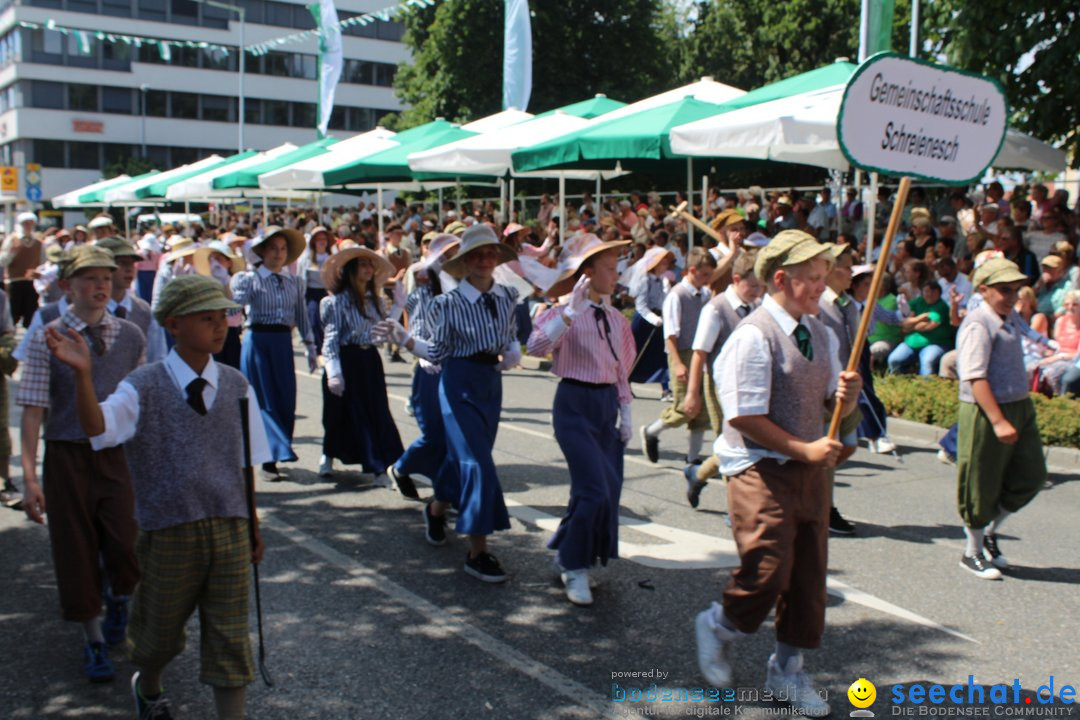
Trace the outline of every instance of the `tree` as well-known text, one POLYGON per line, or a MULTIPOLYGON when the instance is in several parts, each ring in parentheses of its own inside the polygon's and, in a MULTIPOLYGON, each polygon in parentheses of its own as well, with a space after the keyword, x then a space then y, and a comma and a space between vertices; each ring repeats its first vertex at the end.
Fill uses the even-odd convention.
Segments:
POLYGON ((940 0, 943 12, 925 34, 937 52, 944 55, 950 64, 998 78, 1005 89, 1011 112, 1010 125, 1041 139, 1065 148, 1073 168, 1080 167, 1080 76, 1076 71, 1080 48, 1080 13, 1074 3, 1062 2, 1027 3, 998 0, 940 0))
POLYGON ((126 174, 133 177, 150 171, 156 169, 161 169, 149 160, 139 157, 125 156, 106 165, 103 172, 105 178, 107 179, 126 174))
MULTIPOLYGON (((673 86, 672 49, 677 40, 665 31, 665 4, 659 0, 594 0, 573 3, 531 2, 534 76, 529 110, 535 113, 582 100, 596 93, 630 102, 673 86)), ((399 98, 410 107, 386 121, 392 129, 408 128, 439 117, 463 122, 475 119, 501 110, 502 82, 503 3, 492 0, 453 0, 411 13, 405 19, 405 43, 412 53, 411 62, 401 64, 393 82, 399 98)))

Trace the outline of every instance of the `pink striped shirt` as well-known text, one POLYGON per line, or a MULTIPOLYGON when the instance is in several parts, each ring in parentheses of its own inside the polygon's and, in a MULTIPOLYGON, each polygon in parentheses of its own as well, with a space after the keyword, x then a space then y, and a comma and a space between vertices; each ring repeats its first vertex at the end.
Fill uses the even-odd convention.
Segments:
POLYGON ((553 355, 553 373, 558 376, 596 384, 616 384, 620 404, 629 404, 632 398, 628 378, 636 353, 635 345, 629 322, 619 311, 607 304, 600 306, 590 305, 582 314, 574 318, 572 324, 567 328, 562 318, 563 305, 549 308, 534 321, 534 329, 527 343, 528 354, 535 356, 553 355), (595 314, 596 307, 601 307, 610 329, 610 344, 602 329, 604 324, 595 314))

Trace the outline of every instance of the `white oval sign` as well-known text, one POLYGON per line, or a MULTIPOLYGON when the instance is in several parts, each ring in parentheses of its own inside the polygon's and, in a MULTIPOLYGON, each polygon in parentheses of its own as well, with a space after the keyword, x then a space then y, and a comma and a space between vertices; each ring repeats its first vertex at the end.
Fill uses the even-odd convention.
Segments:
POLYGON ((950 183, 967 183, 979 179, 996 156, 1004 140, 1007 123, 1007 106, 1004 94, 994 79, 943 66, 884 52, 869 58, 856 70, 846 88, 837 123, 837 132, 841 150, 852 164, 865 170, 950 183))

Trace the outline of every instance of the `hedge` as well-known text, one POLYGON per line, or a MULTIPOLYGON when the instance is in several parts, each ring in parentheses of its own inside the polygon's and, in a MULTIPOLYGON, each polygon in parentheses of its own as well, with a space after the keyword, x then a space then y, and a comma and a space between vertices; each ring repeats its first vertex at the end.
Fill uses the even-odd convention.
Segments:
MULTIPOLYGON (((957 382, 934 376, 923 377, 912 375, 886 375, 874 377, 875 389, 890 416, 947 428, 956 421, 958 401, 957 382)), ((1032 392, 1031 396, 1035 404, 1037 421, 1044 445, 1074 448, 1080 448, 1080 401, 1071 397, 1060 397, 1049 398, 1032 392)))

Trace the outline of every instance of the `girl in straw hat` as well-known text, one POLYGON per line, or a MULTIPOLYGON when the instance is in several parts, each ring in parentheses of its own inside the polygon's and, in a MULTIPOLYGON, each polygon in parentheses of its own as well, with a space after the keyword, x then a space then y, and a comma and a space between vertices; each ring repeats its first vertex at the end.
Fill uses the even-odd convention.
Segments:
MULTIPOLYGON (((231 298, 230 284, 232 276, 246 269, 246 259, 223 239, 218 239, 197 250, 193 258, 193 266, 198 274, 215 279, 223 286, 227 296, 231 298)), ((243 311, 236 307, 226 312, 227 331, 226 340, 222 350, 214 355, 215 361, 223 363, 233 368, 240 369, 243 311)))
POLYGON ((635 313, 631 323, 638 356, 636 365, 631 369, 631 382, 660 382, 666 395, 668 391, 665 372, 667 366, 661 327, 663 323, 661 311, 666 293, 662 277, 672 266, 675 257, 664 247, 658 246, 649 249, 641 260, 631 266, 626 284, 635 304, 635 313))
MULTIPOLYGON (((450 463, 446 462, 446 438, 439 401, 439 366, 421 358, 414 372, 410 405, 421 434, 397 461, 386 470, 405 495, 418 499, 410 474, 419 473, 431 478, 436 500, 450 504, 457 499, 457 487, 451 483, 456 476, 450 463)), ((451 234, 440 234, 432 240, 425 258, 415 275, 416 286, 406 301, 410 334, 414 337, 430 342, 433 337, 432 313, 434 301, 444 290, 440 275, 443 264, 456 254, 461 241, 451 234)), ((433 545, 443 545, 446 537, 437 537, 427 533, 426 540, 433 545)), ((425 518, 430 510, 425 506, 425 518)))
POLYGON ((617 557, 619 505, 623 476, 623 449, 631 434, 629 371, 636 353, 630 323, 609 302, 618 279, 617 264, 621 248, 630 241, 603 242, 593 233, 571 237, 561 254, 559 265, 564 272, 547 293, 558 297, 573 288, 568 303, 550 308, 538 317, 528 343, 529 354, 539 356, 554 354, 553 373, 562 378, 554 399, 553 418, 555 438, 566 456, 571 485, 569 508, 548 547, 557 550, 557 562, 569 601, 579 605, 591 605, 593 600, 589 584, 589 568, 617 557))
POLYGON ((276 461, 295 461, 297 457, 291 446, 295 420, 296 386, 292 345, 292 329, 297 328, 306 347, 309 371, 314 372, 316 368, 316 353, 312 332, 309 324, 300 281, 283 270, 303 253, 305 242, 302 234, 293 229, 271 226, 266 228, 264 236, 252 243, 252 250, 259 259, 254 270, 237 273, 230 282, 234 301, 245 308, 247 332, 243 338, 241 352, 241 369, 256 391, 274 461, 263 464, 263 469, 273 480, 279 478, 276 461))
POLYGON ((493 273, 498 265, 516 258, 516 254, 498 238, 489 226, 477 223, 463 233, 459 254, 444 265, 447 273, 465 280, 454 290, 438 297, 432 305, 433 336, 429 343, 411 336, 398 322, 383 322, 377 332, 420 357, 442 365, 439 394, 445 428, 449 461, 455 465, 461 486, 454 501, 435 501, 424 510, 429 536, 444 536, 445 514, 451 503, 458 508, 456 531, 469 535, 470 545, 464 568, 467 573, 485 582, 503 582, 507 578, 496 557, 488 552, 487 536, 498 530, 510 529, 509 519, 492 456, 502 402, 501 371, 511 369, 521 360, 520 346, 515 337, 514 309, 518 298, 517 290, 495 283, 493 273))
POLYGON ((403 444, 389 409, 384 371, 371 330, 388 315, 380 301, 382 286, 394 271, 392 264, 372 250, 350 243, 326 261, 323 268, 323 282, 330 295, 320 302, 320 314, 324 327, 323 425, 324 429, 323 454, 319 474, 324 477, 332 474, 332 462, 335 457, 346 464, 361 464, 365 471, 375 474, 379 485, 389 485, 385 472, 390 463, 403 453, 403 444))
POLYGON ((322 271, 333 250, 330 232, 324 226, 317 226, 311 231, 306 250, 299 259, 297 265, 297 275, 305 285, 305 299, 310 324, 312 328, 316 348, 321 350, 323 343, 323 329, 320 313, 320 303, 328 294, 322 278, 322 271))

